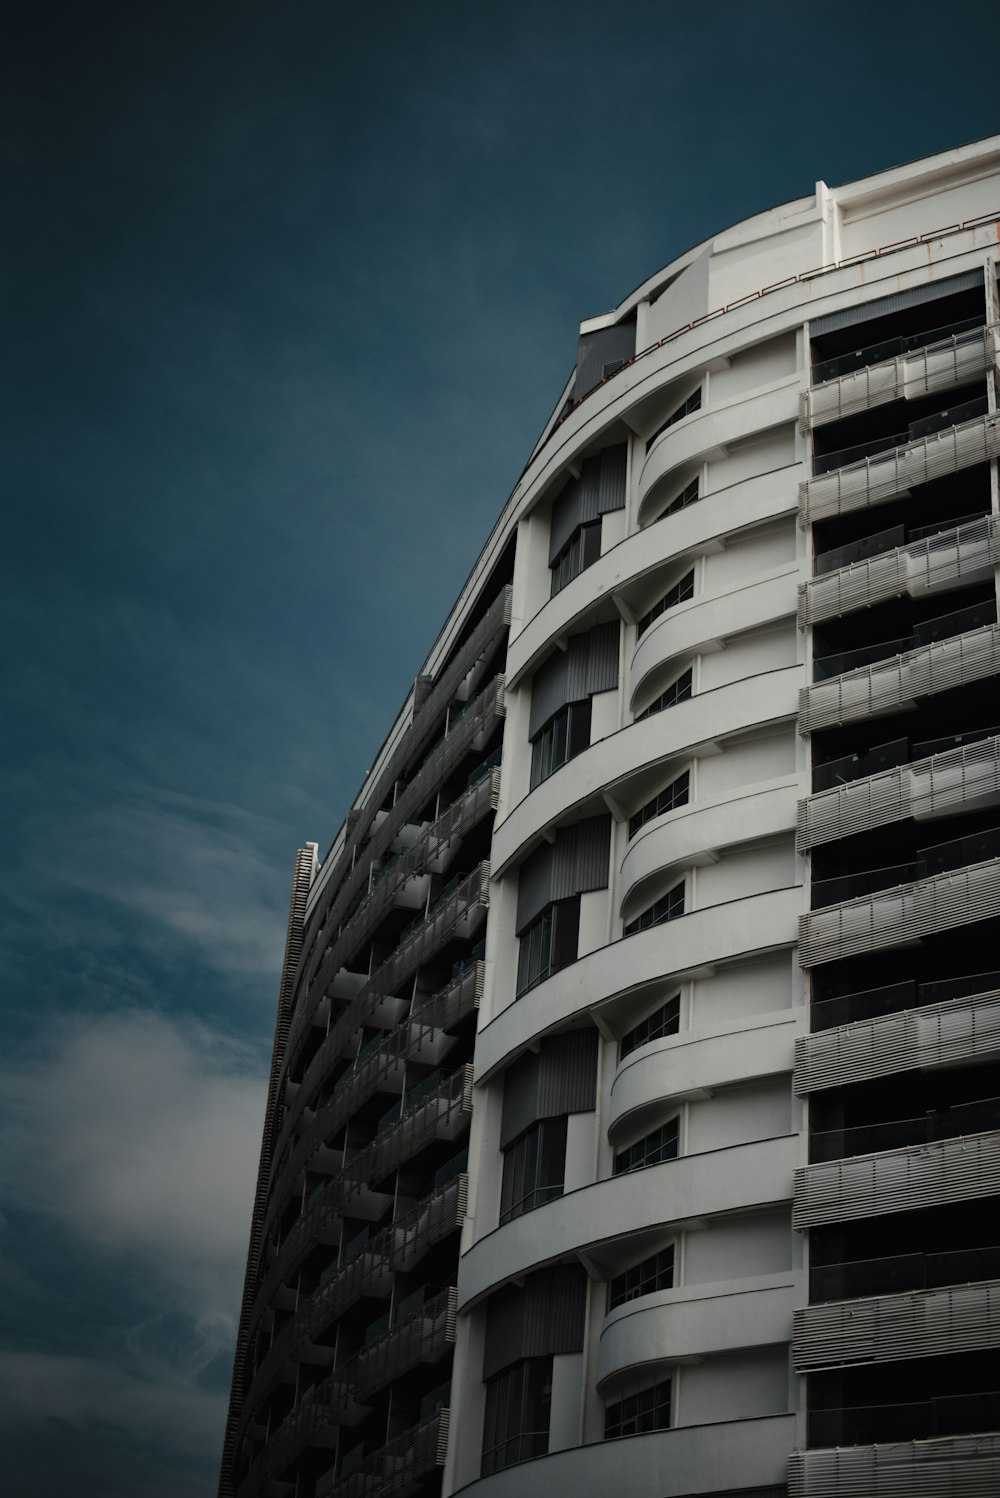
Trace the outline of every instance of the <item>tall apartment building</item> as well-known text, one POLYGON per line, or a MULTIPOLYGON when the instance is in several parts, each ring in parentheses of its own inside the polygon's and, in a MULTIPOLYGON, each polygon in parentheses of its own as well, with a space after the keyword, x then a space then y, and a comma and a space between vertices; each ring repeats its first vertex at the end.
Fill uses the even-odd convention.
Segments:
POLYGON ((680 256, 608 313, 582 324, 575 370, 325 860, 299 853, 221 1491, 242 1498, 604 1497, 939 1498, 1000 1493, 1000 630, 997 623, 1000 136, 761 212, 680 256))

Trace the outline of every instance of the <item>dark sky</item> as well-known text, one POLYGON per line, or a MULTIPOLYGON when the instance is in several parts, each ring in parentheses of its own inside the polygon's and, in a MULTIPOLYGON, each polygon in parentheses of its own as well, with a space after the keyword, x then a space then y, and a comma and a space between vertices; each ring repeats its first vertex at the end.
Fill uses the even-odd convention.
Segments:
POLYGON ((997 6, 956 0, 940 13, 890 0, 814 8, 772 0, 600 4, 587 0, 376 0, 363 8, 317 0, 33 3, 7 14, 2 67, 4 653, 9 707, 2 762, 7 844, 1 879, 4 990, 0 1394, 6 1490, 15 1498, 141 1498, 207 1498, 215 1481, 294 848, 313 838, 325 850, 561 389, 573 359, 578 320, 604 311, 681 250, 748 213, 996 131, 997 6))

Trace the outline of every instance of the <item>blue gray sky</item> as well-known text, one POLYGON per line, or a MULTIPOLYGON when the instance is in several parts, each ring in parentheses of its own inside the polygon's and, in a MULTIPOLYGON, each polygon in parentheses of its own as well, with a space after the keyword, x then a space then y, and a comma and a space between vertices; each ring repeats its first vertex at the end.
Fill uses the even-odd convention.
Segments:
POLYGON ((0 99, 3 211, 3 629, 7 711, 0 769, 7 851, 0 867, 4 1033, 0 1151, 0 1421, 10 1498, 87 1498, 205 1498, 214 1492, 294 848, 331 839, 570 371, 579 319, 602 312, 684 248, 753 211, 996 131, 1000 123, 982 65, 1000 41, 1000 11, 985 0, 950 0, 945 19, 892 0, 807 9, 788 0, 720 0, 703 8, 668 0, 424 0, 424 4, 246 0, 38 0, 7 17, 0 99))

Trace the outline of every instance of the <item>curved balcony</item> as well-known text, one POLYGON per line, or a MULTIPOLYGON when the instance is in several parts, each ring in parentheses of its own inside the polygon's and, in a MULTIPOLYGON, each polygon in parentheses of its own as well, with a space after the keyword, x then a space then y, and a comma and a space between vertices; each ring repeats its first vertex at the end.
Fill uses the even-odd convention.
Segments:
POLYGON ((911 1070, 927 1071, 938 1067, 991 1060, 1000 1055, 1000 988, 988 992, 891 1014, 866 1022, 855 1022, 796 1039, 794 1089, 800 1097, 819 1090, 911 1070))
POLYGON ((993 1130, 927 1143, 921 1143, 796 1169, 792 1224, 797 1229, 992 1196, 1000 1192, 1000 1131, 993 1130))
POLYGON ((799 1293, 792 1273, 777 1273, 728 1282, 724 1287, 710 1284, 662 1292, 629 1302, 610 1314, 601 1333, 597 1363, 597 1389, 618 1374, 652 1363, 697 1358, 727 1351, 785 1343, 791 1339, 793 1313, 799 1293))
POLYGON ((807 1307, 794 1312, 793 1364, 801 1372, 861 1364, 894 1363, 901 1360, 986 1349, 1000 1345, 1000 1279, 922 1291, 870 1297, 807 1307))
POLYGON ((782 1414, 688 1426, 574 1447, 521 1463, 470 1484, 461 1491, 470 1498, 552 1498, 553 1494, 590 1498, 605 1498, 608 1493, 627 1493, 630 1498, 689 1498, 693 1494, 753 1494, 753 1498, 780 1498, 784 1491, 785 1463, 794 1438, 794 1415, 782 1414))
POLYGON ((494 1230, 473 1244, 459 1261, 459 1303, 464 1309, 491 1291, 565 1255, 643 1231, 741 1209, 789 1200, 792 1193, 792 1173, 798 1153, 798 1136, 785 1135, 686 1156, 580 1188, 494 1230))
POLYGON ((788 1498, 897 1498, 901 1495, 947 1494, 949 1498, 985 1498, 1000 1491, 1000 1435, 987 1433, 971 1435, 938 1437, 792 1452, 788 1468, 788 1498))
POLYGON ((678 605, 662 616, 643 634, 634 651, 630 668, 628 686, 630 710, 634 711, 637 697, 648 685, 653 677, 671 663, 706 650, 724 648, 723 642, 730 636, 759 628, 789 616, 794 612, 793 580, 799 575, 798 563, 781 567, 770 575, 710 596, 702 596, 678 605))
POLYGON ((607 1121, 608 1138, 614 1138, 625 1125, 638 1125, 644 1113, 651 1112, 667 1101, 709 1093, 726 1085, 791 1072, 793 1061, 793 1044, 796 1031, 804 1021, 804 1011, 784 1011, 743 1021, 735 1028, 718 1034, 689 1031, 650 1043, 630 1052, 618 1067, 613 1079, 607 1121))
POLYGON ((829 362, 835 366, 845 366, 848 360, 863 362, 861 367, 844 367, 842 372, 823 366, 814 367, 813 376, 820 372, 821 380, 800 396, 800 430, 804 433, 813 428, 890 402, 918 399, 980 380, 997 361, 996 328, 983 326, 920 336, 934 339, 930 342, 899 338, 829 362))
POLYGON ((800 802, 797 821, 797 844, 799 851, 909 818, 924 820, 988 806, 1000 800, 1000 734, 993 734, 936 754, 816 793, 800 802))
POLYGON ((422 1479, 444 1464, 448 1444, 449 1410, 441 1409, 428 1419, 402 1434, 365 1459, 349 1473, 340 1477, 321 1478, 315 1485, 315 1498, 377 1498, 387 1498, 393 1494, 414 1490, 422 1479))
POLYGON ((535 669, 554 642, 595 621, 595 611, 615 595, 628 593, 630 587, 657 571, 666 571, 683 558, 718 549, 722 538, 736 526, 749 526, 796 512, 796 478, 800 466, 796 462, 777 472, 746 479, 703 496, 703 500, 682 510, 660 525, 653 525, 621 541, 543 605, 509 643, 505 678, 511 686, 520 685, 525 674, 535 669))
POLYGON ((914 488, 967 467, 995 458, 1000 452, 1000 416, 981 415, 916 440, 910 441, 806 480, 800 486, 800 512, 803 522, 811 523, 837 515, 880 504, 907 494, 914 488))
POLYGON ((987 515, 852 563, 815 577, 798 589, 798 621, 801 628, 844 615, 896 597, 920 598, 988 581, 1000 560, 1000 524, 995 516, 987 515))
POLYGON ((478 1033, 475 1059, 477 1084, 511 1061, 543 1035, 566 1027, 568 1022, 599 1011, 603 1005, 623 995, 679 982, 696 970, 760 952, 794 947, 796 922, 804 899, 801 886, 792 886, 696 910, 669 923, 668 940, 663 927, 653 927, 596 950, 554 974, 525 997, 512 1003, 478 1033))
POLYGON ((808 968, 861 953, 907 944, 923 936, 990 919, 1000 915, 1000 857, 907 883, 822 908, 799 917, 799 959, 802 966, 808 968))
POLYGON ((712 802, 692 801, 647 823, 630 841, 622 861, 619 885, 619 906, 621 910, 643 883, 672 867, 692 866, 714 861, 718 849, 792 831, 796 811, 795 794, 799 781, 796 775, 762 787, 746 786, 712 802))
POLYGON ((494 829, 490 866, 495 876, 505 872, 513 861, 523 856, 544 833, 584 804, 604 805, 603 794, 644 769, 715 743, 719 739, 764 723, 788 721, 795 718, 797 687, 802 667, 790 666, 748 677, 696 695, 674 707, 626 727, 597 742, 562 766, 522 799, 494 829))
POLYGON ((651 448, 639 472, 635 490, 636 510, 640 524, 647 523, 658 488, 673 473, 682 473, 701 462, 724 453, 728 445, 796 420, 800 376, 796 373, 769 387, 741 396, 725 405, 703 409, 664 431, 651 448))

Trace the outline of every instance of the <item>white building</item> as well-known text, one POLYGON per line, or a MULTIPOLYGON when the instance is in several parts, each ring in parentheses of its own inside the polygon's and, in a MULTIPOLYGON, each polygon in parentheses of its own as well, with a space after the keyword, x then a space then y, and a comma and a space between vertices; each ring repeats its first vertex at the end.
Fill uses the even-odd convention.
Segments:
POLYGON ((1000 1485, 1000 954, 1000 630, 996 624, 1000 136, 792 202, 736 225, 670 263, 610 313, 581 324, 578 365, 327 858, 300 853, 221 1493, 351 1498, 390 1493, 654 1498, 988 1494, 1000 1485))

